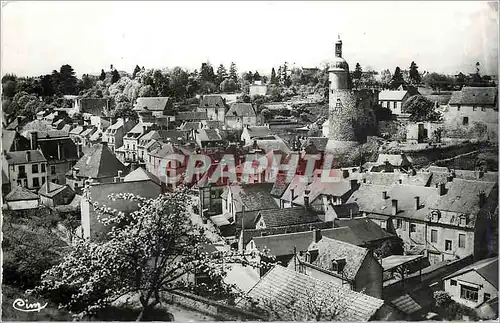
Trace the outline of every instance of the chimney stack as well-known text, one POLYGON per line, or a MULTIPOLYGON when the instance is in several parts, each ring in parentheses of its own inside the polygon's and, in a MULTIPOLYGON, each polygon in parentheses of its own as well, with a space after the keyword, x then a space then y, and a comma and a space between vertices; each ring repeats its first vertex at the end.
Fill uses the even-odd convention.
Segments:
POLYGON ((398 200, 396 199, 392 199, 392 215, 395 216, 397 215, 398 211, 398 200))
POLYGON ((366 183, 366 178, 363 178, 363 183, 366 183))
POLYGON ((445 183, 439 183, 439 195, 442 196, 446 193, 446 188, 445 183))
POLYGON ((313 232, 313 239, 315 243, 318 243, 321 239, 322 238, 321 229, 314 229, 313 232))
POLYGON ((38 134, 35 130, 34 132, 31 132, 31 140, 30 142, 31 146, 31 150, 33 150, 37 149, 38 134))
POLYGON ((415 196, 414 198, 415 202, 415 210, 418 210, 420 205, 420 201, 419 196, 415 196))
POLYGON ((384 200, 387 199, 387 191, 383 191, 382 193, 382 197, 384 200))
POLYGON ((309 207, 309 196, 310 190, 305 190, 304 193, 304 205, 305 207, 309 207))
POLYGON ((29 162, 31 161, 31 151, 26 151, 26 161, 29 162))

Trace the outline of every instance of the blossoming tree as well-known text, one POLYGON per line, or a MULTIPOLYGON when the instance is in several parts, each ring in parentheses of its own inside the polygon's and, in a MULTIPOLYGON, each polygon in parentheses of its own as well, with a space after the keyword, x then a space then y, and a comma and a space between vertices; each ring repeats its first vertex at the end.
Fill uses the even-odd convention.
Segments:
MULTIPOLYGON (((162 302, 162 293, 180 289, 194 292, 201 290, 214 294, 220 293, 233 297, 238 295, 235 289, 225 284, 223 280, 229 262, 244 261, 233 252, 209 253, 204 251, 205 246, 210 243, 204 233, 204 228, 192 223, 188 209, 190 198, 185 188, 180 188, 174 192, 162 195, 154 199, 148 199, 127 193, 110 196, 111 199, 119 199, 138 202, 138 210, 128 214, 99 205, 91 201, 100 221, 110 228, 107 239, 101 242, 86 240, 75 241, 72 251, 60 263, 43 274, 41 284, 32 291, 49 297, 80 317, 94 315, 125 295, 138 295, 142 308, 137 321, 146 318, 153 308, 162 302), (187 278, 200 273, 209 278, 204 284, 196 284, 196 280, 187 278)), ((259 263, 251 263, 258 268, 259 263)))

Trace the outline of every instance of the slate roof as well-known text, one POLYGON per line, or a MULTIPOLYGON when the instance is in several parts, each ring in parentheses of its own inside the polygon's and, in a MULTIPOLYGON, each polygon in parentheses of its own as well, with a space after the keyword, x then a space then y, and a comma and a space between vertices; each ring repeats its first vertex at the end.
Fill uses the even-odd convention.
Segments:
POLYGON ((271 227, 284 226, 302 224, 310 223, 319 221, 318 217, 309 210, 302 207, 291 207, 293 208, 273 209, 261 210, 257 211, 258 214, 255 221, 258 222, 260 218, 262 218, 266 226, 271 227))
POLYGON ((43 154, 40 150, 28 150, 24 151, 19 151, 7 152, 6 158, 7 162, 10 165, 23 164, 28 164, 45 162, 47 161, 43 154), (30 155, 30 160, 28 163, 27 159, 27 155, 28 151, 30 155))
POLYGON ((154 175, 141 167, 139 167, 124 177, 123 180, 125 182, 134 182, 139 181, 150 180, 154 182, 159 185, 161 185, 160 180, 154 175))
POLYGON ((195 131, 199 132, 198 133, 198 135, 197 135, 200 141, 218 141, 222 140, 222 139, 218 132, 214 129, 199 129, 195 131))
POLYGON ((446 277, 443 280, 449 279, 465 273, 471 271, 475 271, 496 288, 498 289, 498 256, 492 258, 484 259, 476 262, 457 271, 446 277))
POLYGON ((218 95, 204 95, 200 98, 199 107, 202 108, 221 108, 225 107, 225 104, 223 99, 222 96, 218 95))
POLYGON ((362 175, 362 176, 366 181, 367 184, 382 185, 389 185, 399 184, 399 180, 401 180, 403 184, 419 186, 429 186, 431 182, 430 180, 433 175, 430 173, 423 172, 419 172, 414 175, 397 172, 389 173, 381 172, 369 172, 362 175))
POLYGON ((90 137, 96 129, 94 128, 89 128, 80 133, 80 136, 85 137, 90 137))
POLYGON ((293 271, 278 265, 272 269, 250 290, 248 294, 251 298, 262 302, 266 300, 271 301, 279 308, 289 308, 291 302, 295 302, 293 309, 304 316, 308 313, 307 305, 311 297, 318 298, 318 300, 332 300, 336 303, 340 302, 341 309, 338 311, 338 315, 335 319, 341 321, 367 321, 371 319, 384 303, 384 301, 379 299, 344 288, 332 283, 319 280, 304 274, 293 271))
POLYGON ((91 148, 89 152, 84 155, 73 167, 73 169, 78 168, 79 170, 77 175, 80 177, 97 179, 104 178, 111 178, 117 175, 118 170, 122 170, 124 174, 128 172, 127 167, 123 165, 111 151, 108 147, 102 144, 94 144, 91 148))
POLYGON ((145 110, 146 107, 148 111, 160 112, 168 112, 164 110, 168 109, 168 105, 172 103, 172 98, 168 97, 141 97, 136 99, 136 104, 133 109, 135 111, 140 111, 145 110))
POLYGON ((394 91, 384 90, 379 93, 379 101, 402 101, 404 97, 408 92, 406 91, 394 91))
POLYGON ((488 197, 497 183, 488 182, 474 181, 459 179, 456 178, 451 182, 446 183, 447 192, 442 196, 435 200, 435 202, 429 205, 430 208, 439 210, 463 213, 467 213, 475 215, 480 209, 478 202, 478 193, 481 191, 485 192, 487 198, 488 197))
POLYGON ((16 131, 12 131, 4 129, 2 129, 2 144, 3 150, 5 150, 10 151, 13 146, 15 138, 16 138, 16 131))
POLYGON ((237 212, 242 212, 242 206, 244 206, 246 212, 259 210, 270 209, 278 209, 278 206, 274 200, 269 193, 272 187, 272 183, 256 183, 258 184, 235 185, 231 185, 228 187, 232 192, 236 207, 237 212))
POLYGON ((344 269, 344 276, 349 280, 354 280, 365 258, 369 252, 367 249, 341 241, 328 238, 329 237, 322 237, 318 243, 313 242, 309 248, 309 250, 318 249, 318 257, 310 264, 325 270, 331 271, 331 265, 333 260, 341 259, 343 258, 347 260, 344 269))
POLYGON ((251 103, 246 103, 236 102, 231 104, 229 109, 227 113, 226 112, 226 117, 256 117, 256 114, 254 109, 251 103))
POLYGON ((185 112, 178 112, 175 116, 176 121, 182 121, 187 120, 191 121, 200 120, 205 120, 207 119, 207 115, 206 112, 202 111, 201 112, 193 111, 187 111, 185 112))
MULTIPOLYGON (((266 139, 258 140, 260 139, 255 140, 258 149, 262 149, 265 153, 278 151, 279 152, 290 153, 291 151, 287 144, 281 139, 277 139, 266 139)), ((245 148, 249 148, 253 149, 254 147, 254 142, 253 142, 244 147, 245 148)))
POLYGON ((77 135, 81 134, 84 130, 85 129, 81 126, 76 126, 76 127, 71 130, 70 130, 69 134, 76 135, 77 135))
POLYGON ((339 218, 349 218, 352 216, 350 215, 355 216, 359 214, 359 206, 355 203, 344 203, 346 204, 335 205, 331 205, 331 207, 335 212, 339 218))
POLYGON ((257 137, 266 137, 274 134, 272 132, 267 126, 250 126, 247 128, 245 128, 249 135, 251 139, 257 137))
POLYGON ((284 194, 287 188, 290 183, 287 179, 287 178, 286 174, 277 174, 275 182, 274 180, 273 186, 270 192, 270 195, 279 198, 284 194))
POLYGON ((38 191, 38 194, 41 195, 49 197, 53 197, 60 193, 60 192, 64 191, 64 189, 70 186, 57 184, 49 181, 45 182, 38 191), (48 187, 48 194, 47 191, 47 185, 48 187))
POLYGON ((202 120, 201 122, 204 128, 211 129, 220 129, 224 126, 224 122, 215 120, 202 120))
POLYGON ((6 201, 13 201, 32 200, 37 200, 39 199, 38 195, 21 186, 15 186, 9 193, 5 198, 6 201))
MULTIPOLYGON (((39 136, 40 136, 40 132, 47 132, 53 130, 53 129, 52 125, 48 122, 44 120, 33 120, 25 125, 22 130, 23 130, 22 133, 24 136, 28 136, 28 133, 36 131, 39 132, 39 136)), ((8 127, 5 129, 9 129, 8 127)))
POLYGON ((494 106, 496 103, 498 90, 494 87, 463 87, 461 91, 453 92, 448 105, 489 105, 494 106))
POLYGON ((349 219, 336 220, 335 224, 341 228, 349 228, 354 235, 365 244, 369 243, 378 242, 382 240, 391 239, 396 237, 396 235, 389 233, 383 229, 378 225, 371 220, 365 217, 349 219))

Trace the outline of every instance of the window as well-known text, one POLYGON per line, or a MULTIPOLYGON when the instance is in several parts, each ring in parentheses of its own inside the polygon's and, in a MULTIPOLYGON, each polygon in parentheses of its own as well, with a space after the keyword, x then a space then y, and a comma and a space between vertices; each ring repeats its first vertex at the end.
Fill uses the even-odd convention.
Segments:
POLYGON ((457 111, 460 111, 461 106, 459 105, 457 105, 457 111))
POLYGON ((56 169, 55 165, 51 165, 53 166, 50 166, 51 171, 51 175, 55 175, 56 173, 56 169))
POLYGON ((331 270, 334 272, 337 272, 338 270, 338 266, 337 262, 333 261, 332 262, 331 270))
POLYGON ((457 281, 452 279, 451 281, 450 279, 450 285, 453 286, 457 286, 457 281))
POLYGON ((473 111, 476 111, 477 110, 477 106, 473 106, 473 111))
POLYGON ((17 180, 18 187, 19 186, 23 186, 23 181, 21 180, 17 180))
POLYGON ((481 107, 481 111, 484 111, 482 112, 486 111, 486 109, 483 105, 483 107, 481 107))
POLYGON ((451 251, 452 249, 452 241, 450 240, 445 240, 445 251, 451 251))
POLYGON ((437 230, 433 229, 431 231, 431 243, 437 243, 437 234, 438 234, 437 230))
POLYGON ((393 102, 393 109, 396 110, 397 106, 397 102, 393 102))
POLYGON ((40 186, 39 180, 40 179, 36 177, 34 178, 33 179, 33 187, 35 187, 35 188, 40 186))
POLYGON ((473 287, 462 285, 461 286, 460 293, 460 297, 463 299, 475 302, 477 302, 478 298, 478 289, 473 287))
POLYGON ((488 301, 491 297, 492 296, 488 293, 484 293, 484 301, 488 301))
POLYGON ((32 173, 34 174, 38 173, 38 164, 33 164, 32 167, 32 173))
POLYGON ((411 234, 412 232, 416 232, 416 224, 410 224, 410 230, 411 234))
POLYGON ((45 164, 41 164, 41 171, 42 173, 46 172, 46 165, 45 164))
POLYGON ((402 228, 402 220, 400 219, 396 219, 396 227, 399 228, 397 229, 402 228))
POLYGON ((463 125, 468 125, 469 121, 469 118, 467 117, 463 117, 463 125))
POLYGON ((45 184, 46 180, 46 178, 44 177, 42 177, 42 185, 45 184))
POLYGON ((19 166, 18 169, 19 173, 25 173, 25 166, 19 166))
POLYGON ((465 248, 465 234, 459 234, 459 248, 465 248))

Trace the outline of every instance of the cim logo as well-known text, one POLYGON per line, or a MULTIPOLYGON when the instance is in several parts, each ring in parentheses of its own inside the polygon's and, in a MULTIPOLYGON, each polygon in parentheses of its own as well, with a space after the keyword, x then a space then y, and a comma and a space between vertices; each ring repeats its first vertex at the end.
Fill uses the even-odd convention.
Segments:
POLYGON ((31 303, 29 303, 28 299, 21 299, 19 298, 13 301, 13 308, 19 311, 26 312, 39 312, 47 306, 47 302, 42 306, 39 302, 31 303))

